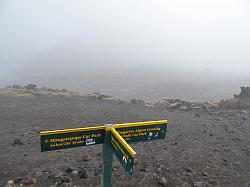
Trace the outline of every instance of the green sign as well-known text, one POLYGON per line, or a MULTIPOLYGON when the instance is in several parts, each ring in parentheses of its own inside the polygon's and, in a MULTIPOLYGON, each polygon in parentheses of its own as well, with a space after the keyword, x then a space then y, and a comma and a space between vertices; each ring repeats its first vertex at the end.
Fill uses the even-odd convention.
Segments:
POLYGON ((144 122, 137 123, 119 124, 114 125, 114 127, 119 134, 129 143, 133 143, 145 141, 151 141, 153 140, 164 139, 166 135, 167 125, 167 121, 165 120, 161 120, 163 121, 144 122))
POLYGON ((111 144, 114 152, 117 158, 124 168, 129 175, 131 175, 133 174, 133 170, 134 158, 136 154, 136 153, 127 143, 118 133, 112 126, 111 131, 111 144))
POLYGON ((40 133, 41 137, 41 151, 47 151, 63 149, 77 147, 82 146, 86 146, 100 144, 104 143, 105 133, 105 126, 100 126, 98 127, 81 128, 62 130, 50 131, 42 132, 40 133))

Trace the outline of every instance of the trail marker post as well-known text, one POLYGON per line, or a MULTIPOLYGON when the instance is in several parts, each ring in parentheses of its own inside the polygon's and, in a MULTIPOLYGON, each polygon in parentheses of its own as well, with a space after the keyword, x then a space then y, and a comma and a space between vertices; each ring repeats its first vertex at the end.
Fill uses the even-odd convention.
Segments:
POLYGON ((112 168, 113 152, 118 160, 122 165, 126 172, 130 175, 132 175, 134 170, 133 166, 136 153, 133 149, 128 143, 133 143, 156 140, 164 139, 166 135, 168 120, 161 120, 159 121, 153 121, 132 123, 120 124, 108 124, 104 126, 71 129, 50 131, 40 132, 41 142, 41 151, 51 151, 55 150, 71 148, 83 146, 87 146, 99 144, 103 144, 102 165, 103 165, 102 186, 104 187, 108 187, 112 186, 111 178, 112 174, 112 168))
POLYGON ((105 136, 105 140, 103 145, 102 160, 103 173, 102 178, 102 186, 105 187, 111 186, 112 182, 111 183, 112 173, 112 169, 113 151, 110 143, 111 141, 111 130, 112 124, 105 125, 106 127, 105 136))

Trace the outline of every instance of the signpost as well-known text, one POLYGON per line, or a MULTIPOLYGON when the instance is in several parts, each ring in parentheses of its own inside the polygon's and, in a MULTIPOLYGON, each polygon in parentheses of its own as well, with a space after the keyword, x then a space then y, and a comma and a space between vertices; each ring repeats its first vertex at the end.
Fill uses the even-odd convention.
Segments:
POLYGON ((64 149, 82 146, 87 146, 99 144, 103 144, 103 173, 102 186, 107 187, 111 186, 112 167, 113 153, 114 153, 118 160, 122 165, 126 172, 130 175, 132 175, 134 170, 133 166, 136 153, 128 143, 133 143, 156 140, 164 139, 166 135, 168 120, 161 120, 159 121, 154 121, 133 123, 119 124, 110 124, 103 126, 92 127, 71 129, 50 131, 40 132, 41 140, 41 151, 49 151, 61 149, 64 149))

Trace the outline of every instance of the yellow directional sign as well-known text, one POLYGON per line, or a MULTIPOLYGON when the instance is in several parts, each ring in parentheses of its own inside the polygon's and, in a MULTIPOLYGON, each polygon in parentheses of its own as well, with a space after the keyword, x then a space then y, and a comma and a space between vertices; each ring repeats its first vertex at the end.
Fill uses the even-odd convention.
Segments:
POLYGON ((160 139, 164 139, 166 134, 167 127, 168 121, 166 120, 161 120, 159 121, 139 122, 135 123, 119 124, 115 124, 114 127, 119 134, 129 143, 139 142, 146 141, 150 141, 160 139))
POLYGON ((71 129, 62 130, 48 131, 42 132, 40 133, 41 137, 41 151, 48 151, 62 149, 77 147, 82 146, 86 146, 100 144, 104 143, 105 133, 105 126, 100 126, 96 127, 81 128, 71 129))
POLYGON ((120 136, 116 130, 112 127, 111 130, 111 144, 114 152, 117 158, 127 172, 131 175, 133 174, 133 170, 134 158, 136 156, 136 152, 132 149, 124 139, 120 136))

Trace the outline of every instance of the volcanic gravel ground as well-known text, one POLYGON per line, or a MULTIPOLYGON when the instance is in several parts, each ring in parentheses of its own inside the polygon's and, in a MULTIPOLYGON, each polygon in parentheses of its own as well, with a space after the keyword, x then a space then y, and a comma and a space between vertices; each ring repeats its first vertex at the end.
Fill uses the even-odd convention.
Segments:
POLYGON ((168 131, 165 140, 134 144, 132 146, 138 154, 133 176, 128 176, 118 161, 114 158, 113 167, 113 176, 112 180, 113 186, 157 186, 161 185, 170 186, 199 186, 245 187, 250 186, 250 111, 233 110, 211 110, 207 112, 197 111, 190 112, 168 111, 139 104, 134 104, 124 101, 104 100, 76 97, 63 97, 55 96, 51 97, 39 96, 0 96, 0 135, 1 139, 0 158, 0 186, 4 186, 9 180, 14 180, 18 186, 24 178, 32 178, 36 179, 31 186, 48 186, 52 185, 71 186, 100 186, 102 173, 101 160, 102 146, 98 145, 47 152, 40 152, 40 131, 82 127, 95 126, 111 123, 121 123, 165 119, 169 120, 168 131), (83 159, 88 155, 89 159, 83 159))

